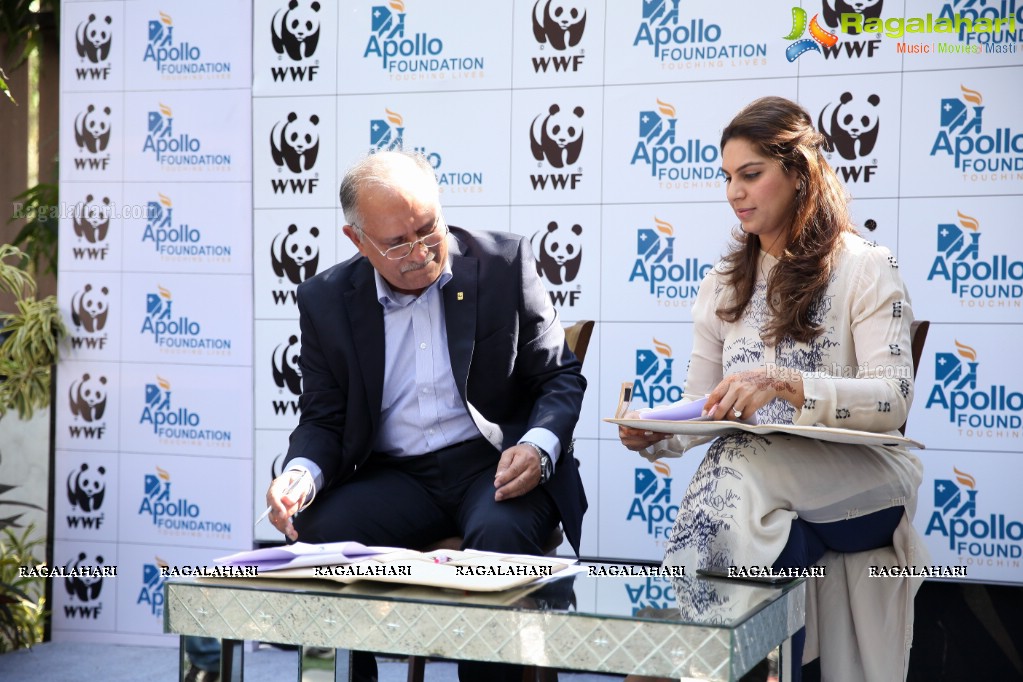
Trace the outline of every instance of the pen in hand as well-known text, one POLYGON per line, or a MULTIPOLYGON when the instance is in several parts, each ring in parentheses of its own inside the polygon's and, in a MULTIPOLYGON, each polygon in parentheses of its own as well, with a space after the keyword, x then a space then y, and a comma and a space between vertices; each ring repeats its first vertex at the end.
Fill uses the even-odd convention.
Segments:
MULTIPOLYGON (((304 469, 299 471, 299 476, 292 481, 281 495, 283 497, 290 495, 304 479, 308 475, 308 471, 304 469)), ((271 511, 271 507, 267 506, 266 510, 257 519, 254 525, 257 525, 268 516, 271 511)))

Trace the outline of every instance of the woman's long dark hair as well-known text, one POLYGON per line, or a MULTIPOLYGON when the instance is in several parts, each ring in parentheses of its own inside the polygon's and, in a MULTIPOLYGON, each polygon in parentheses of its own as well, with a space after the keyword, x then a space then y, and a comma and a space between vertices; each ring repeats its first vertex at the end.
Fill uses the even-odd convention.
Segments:
MULTIPOLYGON (((765 342, 774 345, 786 337, 802 342, 808 342, 824 332, 819 320, 810 319, 814 306, 826 290, 832 273, 834 254, 845 231, 855 232, 848 215, 845 191, 834 171, 822 156, 821 148, 826 139, 814 129, 810 115, 798 104, 779 97, 765 97, 748 104, 722 132, 721 149, 730 139, 741 138, 749 141, 762 156, 778 161, 785 172, 794 172, 798 178, 795 213, 789 230, 786 248, 769 277, 767 289, 767 303, 770 314, 766 327, 760 331, 765 342)), ((716 311, 719 318, 734 323, 742 317, 754 291, 761 245, 758 236, 739 233, 723 261, 723 280, 732 286, 734 293, 731 305, 724 305, 716 311)))

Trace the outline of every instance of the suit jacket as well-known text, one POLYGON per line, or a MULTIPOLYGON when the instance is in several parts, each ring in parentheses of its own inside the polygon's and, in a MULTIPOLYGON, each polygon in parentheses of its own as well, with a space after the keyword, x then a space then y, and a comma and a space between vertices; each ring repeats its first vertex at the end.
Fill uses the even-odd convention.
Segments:
MULTIPOLYGON (((450 226, 449 253, 453 278, 442 289, 451 366, 461 399, 483 436, 500 452, 516 443, 530 427, 543 427, 557 435, 563 449, 553 477, 542 487, 551 495, 559 511, 567 539, 578 554, 582 517, 587 505, 571 444, 586 383, 580 372, 580 363, 565 346, 563 329, 538 274, 528 241, 510 233, 470 232, 450 226)), ((286 462, 296 457, 310 458, 322 469, 325 489, 337 485, 354 475, 372 451, 380 419, 385 357, 383 309, 377 298, 373 267, 367 259, 358 255, 302 283, 297 290, 301 332, 301 365, 303 380, 300 423, 292 433, 286 462)))

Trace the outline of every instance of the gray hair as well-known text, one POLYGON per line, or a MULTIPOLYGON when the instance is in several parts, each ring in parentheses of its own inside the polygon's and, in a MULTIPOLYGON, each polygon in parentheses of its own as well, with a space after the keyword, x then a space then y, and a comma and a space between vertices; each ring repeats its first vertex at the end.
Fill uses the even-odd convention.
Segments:
POLYGON ((434 169, 426 158, 421 152, 398 149, 368 154, 354 163, 346 172, 340 186, 339 198, 346 222, 354 228, 361 238, 363 234, 363 217, 359 210, 359 196, 362 190, 370 186, 392 187, 396 184, 395 167, 405 161, 410 161, 429 179, 429 183, 435 192, 439 201, 439 190, 434 169))

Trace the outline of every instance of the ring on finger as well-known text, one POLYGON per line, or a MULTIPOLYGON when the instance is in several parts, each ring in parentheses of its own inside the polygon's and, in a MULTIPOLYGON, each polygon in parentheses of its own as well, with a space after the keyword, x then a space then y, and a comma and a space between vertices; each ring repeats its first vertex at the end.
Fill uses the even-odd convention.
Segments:
POLYGON ((742 414, 742 410, 737 408, 733 406, 733 414, 736 419, 741 418, 742 414))

